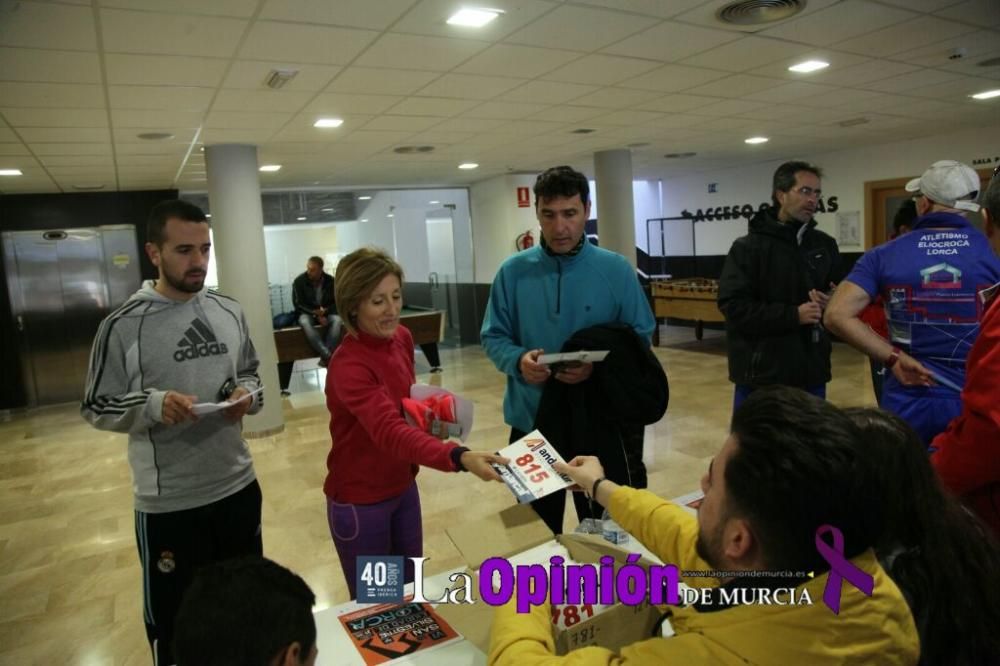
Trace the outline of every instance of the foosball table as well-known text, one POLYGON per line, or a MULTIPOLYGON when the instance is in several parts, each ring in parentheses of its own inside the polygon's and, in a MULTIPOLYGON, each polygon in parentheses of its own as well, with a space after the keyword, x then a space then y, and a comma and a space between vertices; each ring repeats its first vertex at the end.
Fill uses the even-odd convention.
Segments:
POLYGON ((693 321, 695 325, 695 336, 700 341, 703 337, 703 322, 721 323, 725 321, 724 317, 717 305, 718 289, 718 280, 703 278, 689 278, 685 279, 655 281, 651 283, 654 306, 654 314, 659 325, 664 318, 672 318, 693 321))

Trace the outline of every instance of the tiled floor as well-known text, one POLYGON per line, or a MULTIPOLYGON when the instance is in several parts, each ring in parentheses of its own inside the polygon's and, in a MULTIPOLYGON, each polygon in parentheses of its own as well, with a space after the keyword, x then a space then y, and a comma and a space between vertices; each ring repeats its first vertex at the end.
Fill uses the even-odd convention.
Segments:
MULTIPOLYGON (((12 414, 0 420, 0 664, 149 664, 142 624, 140 578, 134 540, 131 487, 123 436, 94 430, 80 419, 75 404, 12 414)), ((347 600, 346 588, 327 528, 322 487, 329 444, 328 417, 320 387, 326 371, 305 371, 293 377, 293 394, 284 400, 285 431, 277 436, 250 441, 264 495, 264 538, 266 554, 301 574, 316 592, 321 607, 347 600)), ((695 489, 708 462, 725 440, 733 392, 727 379, 724 337, 719 331, 706 331, 704 341, 695 341, 692 328, 664 327, 657 355, 666 368, 671 386, 670 406, 664 419, 647 429, 645 456, 651 489, 669 498, 695 489)), ((428 574, 461 564, 444 529, 510 506, 513 497, 502 485, 481 483, 473 477, 423 470, 418 478, 422 497, 428 574)), ((442 350, 443 373, 418 375, 419 381, 440 385, 475 400, 476 427, 467 444, 473 448, 498 448, 506 443, 508 431, 501 414, 504 380, 478 347, 442 350)), ((873 405, 867 359, 840 343, 834 347, 834 379, 828 390, 835 405, 873 405)))

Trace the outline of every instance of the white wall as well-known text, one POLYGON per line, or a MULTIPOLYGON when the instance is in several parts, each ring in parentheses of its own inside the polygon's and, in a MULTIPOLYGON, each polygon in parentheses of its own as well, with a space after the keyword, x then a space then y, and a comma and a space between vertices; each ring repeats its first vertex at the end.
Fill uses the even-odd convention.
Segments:
POLYGON ((338 230, 345 224, 338 224, 301 226, 297 225, 291 228, 264 226, 268 281, 272 284, 291 284, 295 277, 304 272, 308 258, 312 256, 319 256, 324 259, 326 271, 332 274, 337 260, 342 254, 338 230))
POLYGON ((528 208, 519 208, 517 204, 517 187, 533 187, 535 175, 503 175, 471 185, 470 196, 472 211, 473 249, 475 256, 475 282, 490 284, 502 262, 516 252, 515 239, 521 233, 531 230, 537 244, 539 237, 539 227, 535 216, 533 194, 528 208))
MULTIPOLYGON (((862 221, 861 240, 865 238, 867 221, 864 217, 864 182, 918 176, 933 162, 940 159, 955 159, 971 165, 974 159, 1000 155, 1000 125, 996 127, 960 131, 948 134, 887 144, 807 155, 789 155, 787 159, 804 159, 821 167, 825 174, 822 182, 823 198, 837 197, 838 213, 858 212, 862 221)), ((770 201, 771 176, 784 159, 747 167, 735 167, 717 171, 694 174, 686 178, 663 178, 663 216, 678 216, 684 208, 693 213, 697 210, 750 203, 756 208, 760 203, 770 201), (708 193, 708 183, 717 183, 717 193, 708 193)), ((726 254, 733 240, 746 233, 746 221, 738 220, 699 222, 696 227, 697 255, 726 254)), ((820 228, 836 237, 837 213, 818 213, 816 218, 820 228)), ((846 251, 864 251, 861 245, 840 247, 846 251)))

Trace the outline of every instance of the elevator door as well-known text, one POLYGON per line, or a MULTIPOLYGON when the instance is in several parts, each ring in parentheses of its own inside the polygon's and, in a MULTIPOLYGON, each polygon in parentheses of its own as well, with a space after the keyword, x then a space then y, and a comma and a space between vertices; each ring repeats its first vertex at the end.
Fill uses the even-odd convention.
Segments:
POLYGON ((134 231, 131 227, 106 227, 102 228, 16 232, 4 232, 3 237, 8 283, 13 314, 19 337, 19 352, 29 406, 46 405, 82 399, 92 341, 102 319, 133 292, 140 282, 134 231))

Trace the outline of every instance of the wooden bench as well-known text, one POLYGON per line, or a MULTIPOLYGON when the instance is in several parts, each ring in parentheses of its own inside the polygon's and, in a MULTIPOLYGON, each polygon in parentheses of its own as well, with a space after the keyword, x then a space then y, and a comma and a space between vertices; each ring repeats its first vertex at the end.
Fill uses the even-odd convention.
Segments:
MULTIPOLYGON (((420 347, 431 366, 431 372, 440 372, 441 368, 438 344, 443 338, 445 321, 444 312, 439 310, 425 309, 410 306, 403 309, 400 322, 409 329, 416 345, 420 347)), ((282 390, 287 390, 295 361, 318 357, 316 353, 309 344, 300 327, 295 326, 274 330, 274 339, 278 360, 279 380, 282 390)), ((323 337, 326 327, 315 326, 318 333, 323 337)))

